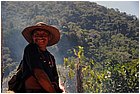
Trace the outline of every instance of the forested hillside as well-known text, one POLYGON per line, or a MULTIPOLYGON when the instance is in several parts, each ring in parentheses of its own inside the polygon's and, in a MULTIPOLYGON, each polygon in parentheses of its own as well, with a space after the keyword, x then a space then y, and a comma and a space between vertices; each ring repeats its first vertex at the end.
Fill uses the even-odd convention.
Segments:
MULTIPOLYGON (((7 85, 7 77, 9 80, 9 72, 14 70, 19 63, 22 58, 24 48, 27 44, 21 33, 24 28, 28 26, 33 25, 37 22, 41 21, 45 22, 50 25, 54 25, 60 29, 61 33, 61 39, 58 44, 48 48, 55 56, 58 64, 63 65, 73 74, 65 73, 72 79, 68 79, 72 81, 76 76, 75 64, 79 61, 82 68, 81 73, 83 77, 82 82, 82 92, 97 92, 95 93, 104 92, 126 92, 124 93, 133 92, 139 92, 139 30, 139 19, 134 15, 129 15, 125 12, 121 12, 117 9, 109 9, 105 7, 99 5, 93 2, 83 1, 74 1, 76 2, 68 1, 34 1, 1 1, 2 31, 2 67, 3 91, 7 85)), ((69 92, 77 92, 71 86, 67 87, 67 82, 66 86, 69 92)), ((72 83, 75 85, 75 82, 72 83)))

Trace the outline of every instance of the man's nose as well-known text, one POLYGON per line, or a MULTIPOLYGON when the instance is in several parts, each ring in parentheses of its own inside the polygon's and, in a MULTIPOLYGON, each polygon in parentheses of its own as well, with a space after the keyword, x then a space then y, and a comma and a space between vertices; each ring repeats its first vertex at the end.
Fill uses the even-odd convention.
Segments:
POLYGON ((41 36, 38 36, 38 39, 43 39, 45 37, 41 36))

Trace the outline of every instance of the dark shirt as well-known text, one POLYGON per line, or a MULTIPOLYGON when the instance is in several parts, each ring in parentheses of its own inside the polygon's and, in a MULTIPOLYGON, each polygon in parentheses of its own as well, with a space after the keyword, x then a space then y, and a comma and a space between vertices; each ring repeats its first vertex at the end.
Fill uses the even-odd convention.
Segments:
POLYGON ((57 72, 55 61, 54 56, 49 52, 47 50, 43 52, 41 52, 36 44, 31 43, 27 45, 24 51, 24 55, 23 58, 24 62, 24 66, 26 66, 24 70, 25 72, 26 70, 26 73, 30 76, 34 75, 33 70, 34 68, 38 68, 42 70, 47 74, 50 79, 50 80, 56 91, 57 92, 62 92, 62 91, 59 87, 59 78, 57 72))

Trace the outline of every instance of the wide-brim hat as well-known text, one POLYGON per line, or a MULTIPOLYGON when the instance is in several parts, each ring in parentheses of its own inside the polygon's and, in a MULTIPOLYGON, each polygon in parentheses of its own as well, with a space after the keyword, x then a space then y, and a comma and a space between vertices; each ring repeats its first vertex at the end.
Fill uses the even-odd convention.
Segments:
POLYGON ((22 31, 22 34, 27 41, 27 42, 32 43, 33 41, 32 36, 32 32, 36 29, 43 29, 49 32, 50 33, 50 37, 51 37, 49 41, 48 40, 48 45, 46 46, 51 46, 57 43, 58 43, 58 42, 60 39, 60 34, 59 30, 55 27, 50 25, 45 24, 47 23, 42 22, 38 22, 36 25, 27 27, 22 31))

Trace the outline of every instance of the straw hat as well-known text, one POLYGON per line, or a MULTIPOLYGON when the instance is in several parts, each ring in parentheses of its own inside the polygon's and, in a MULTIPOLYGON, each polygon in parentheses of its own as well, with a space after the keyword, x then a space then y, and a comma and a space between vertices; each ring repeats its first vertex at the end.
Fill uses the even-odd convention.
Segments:
POLYGON ((22 34, 27 41, 28 42, 30 43, 33 42, 32 38, 32 34, 33 30, 38 29, 44 29, 50 32, 50 35, 51 39, 49 41, 47 46, 51 46, 57 43, 58 43, 58 42, 60 39, 60 33, 58 29, 52 26, 48 25, 45 25, 47 24, 43 22, 39 22, 35 25, 34 26, 30 26, 26 28, 22 31, 22 34))

